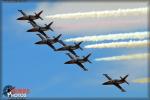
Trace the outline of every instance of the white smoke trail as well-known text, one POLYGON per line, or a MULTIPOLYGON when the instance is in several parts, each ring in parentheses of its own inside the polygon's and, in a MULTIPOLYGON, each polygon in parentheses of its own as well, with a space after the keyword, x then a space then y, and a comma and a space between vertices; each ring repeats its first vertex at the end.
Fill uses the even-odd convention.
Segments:
POLYGON ((149 56, 150 58, 150 54, 146 53, 142 53, 140 54, 136 54, 126 55, 116 56, 101 58, 96 58, 95 61, 116 61, 125 60, 129 60, 142 59, 148 59, 149 56))
POLYGON ((137 83, 141 83, 142 84, 146 83, 150 83, 150 77, 147 77, 143 78, 132 80, 132 82, 137 83))
POLYGON ((84 12, 73 13, 63 14, 58 14, 54 15, 46 16, 46 18, 57 19, 73 19, 88 18, 96 18, 111 17, 126 16, 130 16, 128 15, 132 16, 135 15, 133 16, 143 15, 147 14, 148 8, 146 7, 142 8, 138 8, 130 9, 122 9, 114 10, 104 11, 100 11, 84 12))
POLYGON ((93 41, 94 42, 108 40, 116 40, 131 39, 144 39, 149 37, 149 32, 137 32, 133 33, 127 33, 113 34, 104 35, 92 36, 88 36, 73 38, 67 39, 64 41, 69 42, 73 42, 88 41, 93 41))
POLYGON ((150 41, 146 40, 142 40, 144 41, 135 41, 123 42, 119 42, 105 43, 97 44, 87 45, 83 48, 123 48, 121 47, 129 48, 138 47, 142 47, 150 45, 150 41))

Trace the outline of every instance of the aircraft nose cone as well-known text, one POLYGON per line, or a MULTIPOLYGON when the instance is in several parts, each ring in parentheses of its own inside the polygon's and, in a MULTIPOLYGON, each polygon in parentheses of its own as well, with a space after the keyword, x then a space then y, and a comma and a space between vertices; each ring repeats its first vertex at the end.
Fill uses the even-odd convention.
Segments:
POLYGON ((17 18, 17 20, 24 20, 22 19, 24 18, 21 17, 17 18))
POLYGON ((105 83, 102 83, 102 85, 106 85, 106 81, 105 83))
POLYGON ((67 62, 63 63, 66 64, 67 64, 67 62))
POLYGON ((63 64, 70 64, 70 62, 68 61, 63 64))
POLYGON ((39 41, 34 44, 46 44, 42 42, 43 41, 39 41))
POLYGON ((40 44, 37 42, 35 43, 33 44, 40 44))
POLYGON ((17 20, 22 20, 19 18, 17 18, 17 20))

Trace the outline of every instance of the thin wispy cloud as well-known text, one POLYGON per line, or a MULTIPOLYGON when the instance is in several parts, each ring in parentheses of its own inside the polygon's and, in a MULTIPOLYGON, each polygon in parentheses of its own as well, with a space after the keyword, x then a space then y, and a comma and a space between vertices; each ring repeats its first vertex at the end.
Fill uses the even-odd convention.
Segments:
POLYGON ((67 42, 77 42, 84 41, 89 42, 90 41, 95 42, 99 41, 112 40, 112 41, 117 40, 132 39, 145 39, 149 37, 149 32, 137 32, 133 33, 124 33, 114 34, 102 35, 88 36, 81 37, 71 38, 64 40, 67 42))
POLYGON ((141 40, 143 41, 135 41, 121 42, 117 42, 105 43, 93 44, 84 46, 84 48, 128 48, 141 47, 145 47, 149 45, 150 45, 150 41, 146 40, 141 40))
POLYGON ((150 54, 148 53, 141 53, 139 54, 134 54, 126 55, 116 56, 108 57, 100 58, 96 58, 95 61, 118 61, 127 60, 131 60, 144 59, 148 59, 149 56, 150 58, 150 54))
POLYGON ((128 16, 138 16, 147 14, 148 8, 146 7, 142 8, 138 8, 130 9, 123 9, 113 10, 103 11, 99 11, 83 12, 72 13, 64 14, 58 14, 54 15, 46 16, 46 18, 55 19, 74 19, 89 18, 98 18, 109 17, 113 17, 128 16))

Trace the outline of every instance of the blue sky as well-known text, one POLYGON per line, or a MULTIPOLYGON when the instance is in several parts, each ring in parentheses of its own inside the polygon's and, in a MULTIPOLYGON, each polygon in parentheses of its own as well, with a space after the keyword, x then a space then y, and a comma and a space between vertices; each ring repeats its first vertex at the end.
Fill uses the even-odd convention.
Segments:
MULTIPOLYGON (((63 5, 62 2, 48 2, 47 4, 38 2, 28 2, 24 3, 3 3, 2 16, 2 31, 3 61, 2 65, 3 77, 3 87, 9 84, 17 87, 18 88, 27 88, 31 90, 31 93, 27 96, 32 97, 104 97, 108 98, 115 97, 126 97, 124 98, 133 97, 148 97, 147 88, 147 84, 142 84, 132 83, 128 86, 127 84, 122 84, 122 87, 128 92, 124 93, 120 92, 116 87, 112 86, 105 86, 101 85, 104 81, 108 80, 101 74, 105 73, 109 74, 113 78, 119 78, 119 76, 123 76, 129 73, 129 81, 136 78, 147 77, 147 62, 139 60, 140 64, 137 64, 138 61, 106 62, 98 62, 94 61, 95 58, 100 57, 112 56, 117 55, 137 53, 143 52, 147 52, 147 48, 140 48, 136 49, 134 48, 126 49, 128 48, 108 49, 84 49, 84 51, 77 50, 77 53, 81 56, 86 55, 91 52, 93 53, 90 59, 93 63, 91 64, 88 63, 84 64, 89 70, 88 72, 85 72, 76 65, 65 65, 64 62, 70 59, 64 54, 67 52, 55 52, 47 46, 40 46, 33 44, 40 40, 35 34, 37 33, 29 33, 25 31, 32 27, 26 22, 15 20, 22 15, 16 10, 21 9, 29 13, 36 12, 44 8, 45 13, 42 16, 49 13, 53 14, 58 13, 70 12, 71 10, 67 11, 64 5, 64 10, 60 9, 62 6, 58 9, 59 5, 63 5), (53 12, 46 13, 52 8, 53 12), (48 9, 45 8, 48 7, 48 9)), ((87 29, 69 30, 57 27, 58 23, 63 23, 63 24, 71 22, 71 24, 76 22, 58 21, 54 22, 53 28, 57 30, 54 32, 45 32, 51 36, 58 36, 57 32, 63 33, 62 39, 84 35, 85 34, 80 34, 88 31, 92 33, 99 33, 99 30, 94 31, 94 30, 87 29), (63 34, 69 32, 73 34, 63 34)), ((146 28, 148 26, 139 26, 131 28, 124 30, 114 30, 110 33, 130 32, 139 31, 147 31, 146 28)), ((80 8, 75 8, 73 3, 67 4, 74 7, 72 7, 72 12, 77 12, 80 8)), ((132 9, 132 5, 127 3, 124 8, 130 7, 132 9)), ((142 4, 138 3, 136 7, 142 7, 146 4, 142 4)), ((82 44, 82 46, 92 43, 87 42, 82 44)), ((56 44, 57 49, 62 45, 56 44)), ((46 23, 50 22, 51 20, 46 19, 46 23)), ((113 7, 108 7, 108 9, 113 9, 113 7)), ((87 6, 88 11, 91 10, 87 6)), ((37 22, 39 23, 42 21, 38 20, 37 22)), ((105 34, 107 30, 103 30, 105 34)), ((84 11, 86 9, 80 9, 84 11)), ((86 23, 86 20, 82 21, 86 23)), ((81 23, 78 20, 77 23, 81 23)), ((98 25, 96 28, 99 29, 98 25)), ((92 4, 91 8, 94 6, 92 4)), ((71 42, 67 44, 72 44, 71 42)), ((80 5, 81 7, 84 5, 80 5)))

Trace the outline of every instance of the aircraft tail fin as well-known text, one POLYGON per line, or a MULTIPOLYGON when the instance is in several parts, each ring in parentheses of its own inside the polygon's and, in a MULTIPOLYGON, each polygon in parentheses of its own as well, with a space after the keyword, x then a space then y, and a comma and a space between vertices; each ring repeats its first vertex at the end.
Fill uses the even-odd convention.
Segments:
POLYGON ((129 85, 129 84, 126 80, 126 78, 130 75, 126 75, 126 76, 122 78, 123 77, 120 77, 121 79, 122 80, 129 85))
POLYGON ((85 60, 90 63, 93 63, 88 59, 91 55, 91 53, 89 53, 85 58, 84 56, 84 60, 85 60))
POLYGON ((40 16, 43 11, 44 10, 40 11, 37 15, 35 12, 35 16, 41 19, 42 20, 44 19, 40 16))
POLYGON ((59 38, 63 35, 61 34, 56 37, 53 37, 55 41, 59 42, 59 43, 63 44, 62 40, 59 40, 59 38))
POLYGON ((43 11, 43 10, 41 11, 36 15, 40 16, 43 11))
POLYGON ((82 41, 77 44, 79 45, 84 42, 82 41))
POLYGON ((84 49, 80 46, 83 41, 79 42, 78 44, 75 44, 81 49, 79 50, 83 50, 84 49))
POLYGON ((74 43, 76 47, 77 46, 80 50, 82 50, 84 49, 80 47, 80 46, 83 41, 82 41, 78 43, 74 43))
POLYGON ((49 30, 54 31, 51 27, 51 25, 54 23, 52 22, 47 25, 45 23, 46 27, 46 28, 51 29, 49 30))

